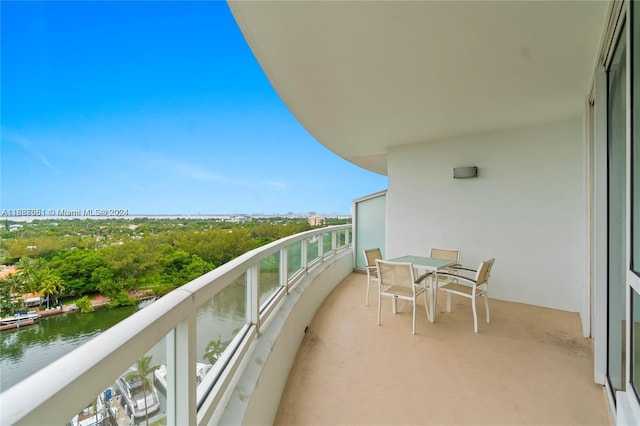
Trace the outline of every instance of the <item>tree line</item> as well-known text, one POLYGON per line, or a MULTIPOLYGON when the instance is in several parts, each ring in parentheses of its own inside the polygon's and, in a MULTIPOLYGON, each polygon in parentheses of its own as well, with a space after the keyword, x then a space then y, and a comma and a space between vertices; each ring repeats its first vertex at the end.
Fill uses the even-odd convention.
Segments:
MULTIPOLYGON (((0 312, 5 315, 19 309, 22 302, 16 295, 39 293, 46 297, 48 306, 62 298, 78 298, 88 294, 99 293, 112 299, 112 306, 124 305, 132 303, 129 291, 152 290, 155 295, 160 296, 253 249, 286 236, 312 229, 306 219, 269 218, 252 220, 242 223, 232 223, 215 220, 167 219, 127 220, 120 219, 102 220, 46 220, 24 223, 17 227, 7 222, 0 232, 2 243, 0 254, 3 264, 15 266, 17 272, 0 279, 0 312)), ((347 219, 328 221, 328 224, 348 223, 347 219)))

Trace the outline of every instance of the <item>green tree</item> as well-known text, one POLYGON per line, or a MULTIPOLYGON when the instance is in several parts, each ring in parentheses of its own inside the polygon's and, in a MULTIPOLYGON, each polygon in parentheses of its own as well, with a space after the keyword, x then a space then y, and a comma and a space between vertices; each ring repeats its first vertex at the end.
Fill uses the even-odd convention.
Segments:
POLYGON ((118 293, 113 297, 112 297, 110 302, 108 306, 112 308, 120 306, 130 306, 135 304, 136 300, 135 298, 130 296, 127 292, 123 290, 118 293))
POLYGON ((23 284, 17 274, 10 274, 0 280, 0 312, 3 316, 12 314, 23 306, 22 298, 18 296, 22 293, 23 284))
POLYGON ((40 285, 39 292, 47 296, 47 310, 50 306, 50 300, 51 296, 60 294, 64 289, 64 283, 62 279, 58 276, 51 273, 47 273, 42 279, 40 285))
POLYGON ((46 260, 42 258, 35 259, 28 257, 23 257, 16 263, 16 268, 20 279, 21 279, 24 286, 23 291, 28 292, 36 292, 40 286, 42 278, 46 274, 47 264, 46 260))
POLYGON ((153 244, 155 242, 153 238, 149 238, 150 241, 130 240, 120 245, 107 247, 101 252, 107 264, 113 272, 115 281, 123 284, 126 289, 136 289, 139 283, 145 281, 145 278, 154 274, 161 268, 157 261, 160 255, 158 246, 153 244))
POLYGON ((84 296, 81 298, 76 300, 75 305, 79 308, 81 313, 89 313, 94 311, 94 308, 88 296, 84 296))
MULTIPOLYGON (((137 361, 135 367, 135 371, 125 376, 125 380, 128 381, 134 379, 139 379, 142 384, 143 394, 143 398, 147 399, 147 389, 152 389, 152 384, 149 377, 154 371, 160 367, 159 365, 151 365, 152 358, 151 354, 146 356, 144 356, 137 361)), ((146 425, 148 426, 148 404, 145 403, 145 415, 146 425)))
POLYGON ((123 283, 116 281, 114 272, 107 266, 97 268, 93 273, 92 271, 91 279, 96 289, 107 297, 113 297, 121 291, 125 290, 125 286, 123 283))
POLYGON ((101 267, 105 267, 106 263, 97 251, 77 249, 75 250, 65 250, 55 255, 49 262, 49 268, 62 278, 65 283, 65 289, 67 293, 82 296, 83 294, 95 291, 95 282, 91 279, 94 271, 101 267))
POLYGON ((205 359, 211 364, 215 363, 224 350, 226 345, 221 341, 221 337, 219 335, 218 339, 211 340, 208 344, 205 350, 203 357, 205 359))
POLYGON ((162 265, 163 269, 160 282, 167 283, 174 287, 180 286, 214 269, 213 264, 205 261, 196 254, 190 254, 181 249, 179 249, 159 259, 159 263, 162 265))

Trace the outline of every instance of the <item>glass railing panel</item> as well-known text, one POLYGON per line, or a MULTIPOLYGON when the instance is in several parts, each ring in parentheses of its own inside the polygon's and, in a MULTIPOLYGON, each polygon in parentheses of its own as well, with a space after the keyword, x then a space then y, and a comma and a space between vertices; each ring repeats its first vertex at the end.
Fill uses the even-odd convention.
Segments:
POLYGON ((322 241, 323 253, 325 256, 331 253, 332 247, 332 235, 331 231, 326 233, 322 234, 322 241))
POLYGON ((347 229, 340 229, 337 233, 338 237, 337 246, 338 248, 342 248, 346 246, 347 242, 347 229))
POLYGON ((130 366, 124 370, 120 376, 113 378, 113 383, 108 386, 84 407, 79 407, 78 413, 69 421, 68 425, 115 425, 166 424, 167 408, 166 389, 167 391, 166 372, 167 359, 166 350, 166 342, 163 338, 152 349, 130 366))
POLYGON ((338 249, 342 248, 345 244, 345 231, 343 230, 340 230, 336 231, 336 249, 338 249))
POLYGON ((288 272, 287 276, 288 280, 296 274, 303 268, 302 259, 302 241, 298 241, 291 244, 287 247, 287 256, 288 272))
MULTIPOLYGON (((196 320, 196 365, 199 384, 214 384, 215 380, 203 380, 210 373, 221 370, 213 368, 224 350, 233 350, 229 347, 229 343, 237 335, 246 323, 246 274, 243 273, 229 285, 197 309, 196 320)), ((198 395, 205 395, 207 390, 198 390, 198 395)))
POLYGON ((308 240, 307 245, 307 263, 313 263, 318 258, 319 254, 319 242, 320 238, 317 236, 313 236, 312 238, 308 240))
POLYGON ((281 286, 279 277, 280 269, 280 251, 273 254, 260 261, 260 270, 259 274, 260 292, 259 302, 260 306, 264 305, 281 286))

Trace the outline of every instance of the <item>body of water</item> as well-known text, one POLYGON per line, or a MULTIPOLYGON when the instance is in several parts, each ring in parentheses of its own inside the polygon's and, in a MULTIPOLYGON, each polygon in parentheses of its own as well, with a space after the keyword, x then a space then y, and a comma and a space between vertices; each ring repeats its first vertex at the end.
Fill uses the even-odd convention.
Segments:
POLYGON ((81 345, 93 337, 134 313, 138 308, 134 306, 111 309, 100 309, 93 312, 84 314, 76 313, 69 313, 40 318, 33 325, 0 332, 0 391, 4 391, 28 376, 81 345))
MULTIPOLYGON (((122 307, 111 309, 105 308, 89 313, 75 312, 40 318, 34 324, 18 329, 0 331, 0 393, 52 362, 75 349, 95 336, 128 317, 138 310, 143 308, 150 302, 143 302, 137 306, 122 307)), ((225 289, 198 309, 197 316, 196 344, 199 361, 203 360, 207 345, 213 340, 229 341, 243 325, 245 321, 245 285, 241 282, 225 289)), ((153 364, 163 364, 166 359, 165 343, 163 338, 147 353, 153 356, 153 364)), ((123 365, 123 373, 129 367, 123 365)))
MULTIPOLYGON (((150 302, 143 302, 138 306, 99 309, 91 313, 69 313, 40 318, 32 325, 0 332, 0 392, 7 389, 49 364, 80 346, 95 336, 135 313, 138 309, 142 309, 150 302)), ((197 362, 207 363, 204 357, 207 347, 213 340, 230 341, 245 323, 245 302, 246 294, 244 279, 239 279, 237 283, 230 285, 198 309, 196 316, 196 340, 197 362)), ((166 346, 165 339, 161 339, 147 354, 152 356, 151 365, 159 366, 166 363, 166 346)), ((166 415, 164 396, 159 391, 161 410, 153 416, 153 420, 159 420, 166 415)), ((271 292, 274 288, 265 288, 265 292, 271 292)), ((123 375, 129 366, 123 366, 123 375)))

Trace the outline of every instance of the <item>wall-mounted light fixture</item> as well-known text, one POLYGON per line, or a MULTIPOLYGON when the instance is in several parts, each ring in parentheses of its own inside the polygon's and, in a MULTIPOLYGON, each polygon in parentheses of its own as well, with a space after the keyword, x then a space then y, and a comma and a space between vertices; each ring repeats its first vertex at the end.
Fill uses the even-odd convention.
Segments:
POLYGON ((477 177, 478 175, 478 168, 474 166, 469 166, 471 167, 462 167, 454 168, 453 171, 453 177, 456 178, 470 178, 477 177))

